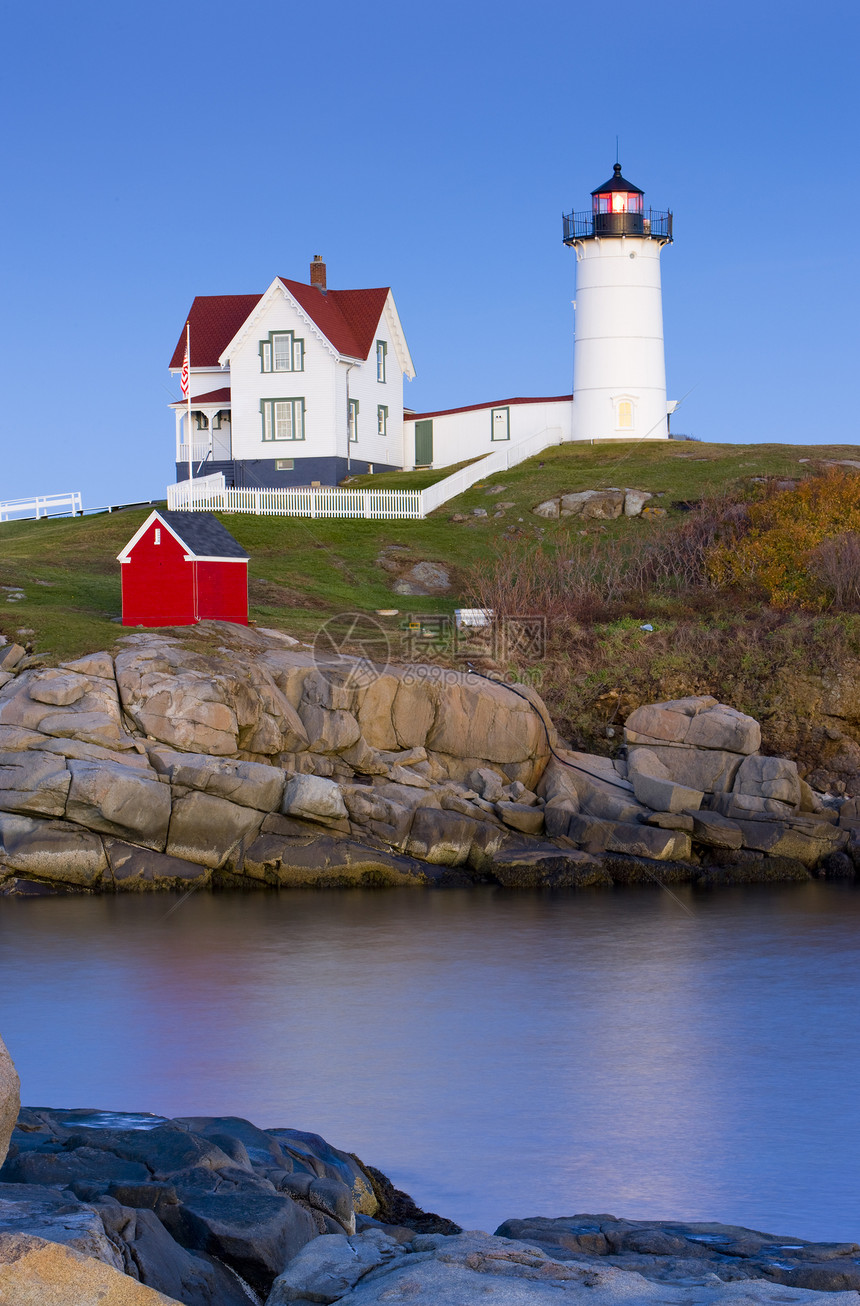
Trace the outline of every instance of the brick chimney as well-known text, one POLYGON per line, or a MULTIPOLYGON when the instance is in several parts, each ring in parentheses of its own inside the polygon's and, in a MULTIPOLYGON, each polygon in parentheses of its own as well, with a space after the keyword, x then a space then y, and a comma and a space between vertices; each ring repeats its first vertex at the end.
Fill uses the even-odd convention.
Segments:
POLYGON ((315 254, 310 265, 310 285, 317 286, 322 290, 326 290, 326 265, 321 255, 315 254))

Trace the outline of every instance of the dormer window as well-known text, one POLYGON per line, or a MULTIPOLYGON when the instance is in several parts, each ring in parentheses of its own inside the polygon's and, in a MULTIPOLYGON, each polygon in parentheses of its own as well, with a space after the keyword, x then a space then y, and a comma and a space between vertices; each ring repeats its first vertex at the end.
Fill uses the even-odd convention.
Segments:
POLYGON ((273 332, 269 333, 268 338, 260 342, 261 371, 265 373, 304 371, 304 340, 295 338, 293 332, 273 332))

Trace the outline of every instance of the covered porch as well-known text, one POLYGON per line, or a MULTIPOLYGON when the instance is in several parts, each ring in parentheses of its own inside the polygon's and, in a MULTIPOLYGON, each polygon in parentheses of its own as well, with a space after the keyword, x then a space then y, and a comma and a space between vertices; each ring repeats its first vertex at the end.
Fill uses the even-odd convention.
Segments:
POLYGON ((179 401, 170 405, 175 414, 176 428, 176 464, 181 465, 192 461, 194 477, 205 474, 213 464, 232 460, 231 417, 231 387, 223 388, 192 397, 190 403, 190 423, 188 401, 179 401))

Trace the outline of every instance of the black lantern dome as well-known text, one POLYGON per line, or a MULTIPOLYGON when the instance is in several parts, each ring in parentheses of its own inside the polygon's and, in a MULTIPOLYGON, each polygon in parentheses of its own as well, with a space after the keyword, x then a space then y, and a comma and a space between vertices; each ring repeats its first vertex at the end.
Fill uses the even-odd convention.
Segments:
POLYGON ((610 180, 592 191, 592 213, 572 213, 564 216, 564 243, 571 244, 577 240, 599 237, 620 237, 630 235, 652 237, 667 242, 672 240, 672 212, 658 212, 644 209, 644 192, 622 176, 621 165, 616 163, 610 180))
POLYGON ((615 163, 613 177, 606 183, 592 192, 592 208, 595 234, 608 235, 643 234, 643 208, 644 192, 622 177, 620 163, 615 163))

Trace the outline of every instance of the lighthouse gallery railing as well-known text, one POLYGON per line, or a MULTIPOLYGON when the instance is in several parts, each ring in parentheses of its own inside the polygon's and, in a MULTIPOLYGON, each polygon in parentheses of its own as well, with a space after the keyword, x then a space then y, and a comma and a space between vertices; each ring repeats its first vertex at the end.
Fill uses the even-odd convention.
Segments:
POLYGON ((669 240, 673 239, 673 212, 648 209, 640 213, 629 212, 621 213, 595 213, 591 211, 573 212, 563 215, 564 242, 569 243, 577 239, 605 236, 635 235, 669 240))

